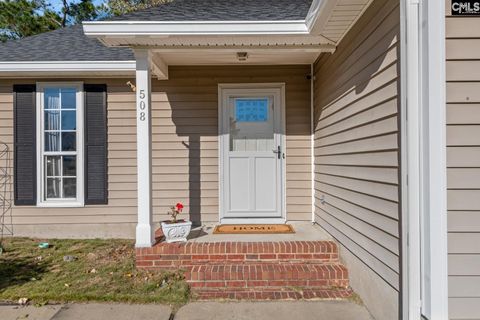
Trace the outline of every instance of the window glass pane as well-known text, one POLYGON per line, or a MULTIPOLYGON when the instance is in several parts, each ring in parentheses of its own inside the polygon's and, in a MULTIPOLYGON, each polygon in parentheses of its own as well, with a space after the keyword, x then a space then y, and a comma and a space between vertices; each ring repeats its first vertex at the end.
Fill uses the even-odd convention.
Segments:
POLYGON ((64 198, 76 198, 76 178, 64 178, 63 183, 63 188, 64 198))
POLYGON ((75 88, 62 88, 61 91, 61 99, 62 109, 75 109, 76 107, 76 92, 75 88))
POLYGON ((45 200, 58 199, 77 199, 77 154, 70 155, 65 153, 74 153, 77 149, 77 116, 77 89, 74 87, 45 87, 43 94, 43 130, 42 134, 44 138, 44 152, 52 152, 54 155, 42 155, 44 170, 44 175, 43 180, 44 186, 43 191, 45 200))
POLYGON ((45 119, 44 128, 46 130, 59 130, 60 128, 60 112, 58 111, 45 111, 44 116, 45 114, 44 121, 45 119))
POLYGON ((63 159, 63 175, 66 176, 76 176, 76 156, 64 156, 63 159))
POLYGON ((61 157, 59 156, 47 156, 46 159, 46 172, 47 176, 51 177, 52 176, 60 176, 60 164, 61 157))
POLYGON ((47 109, 59 109, 60 107, 60 90, 57 88, 46 88, 44 92, 44 108, 47 109))
POLYGON ((62 151, 75 151, 76 149, 76 133, 74 132, 62 132, 62 151))
POLYGON ((76 111, 62 111, 62 130, 76 130, 76 111))
POLYGON ((46 189, 46 197, 49 198, 59 198, 61 197, 60 188, 60 183, 61 179, 59 178, 47 178, 46 183, 47 184, 46 189))
POLYGON ((270 151, 274 149, 274 112, 273 97, 253 97, 251 98, 231 98, 230 103, 230 151, 238 151, 242 152, 257 151, 270 151))
POLYGON ((60 151, 60 133, 56 132, 49 132, 45 133, 45 151, 60 151))

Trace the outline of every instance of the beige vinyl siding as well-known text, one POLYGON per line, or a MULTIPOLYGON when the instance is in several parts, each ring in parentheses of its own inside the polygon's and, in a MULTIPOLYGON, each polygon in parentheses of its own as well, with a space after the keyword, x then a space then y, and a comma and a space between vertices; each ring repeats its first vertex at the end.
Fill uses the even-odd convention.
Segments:
MULTIPOLYGON (((186 212, 192 213, 191 219, 197 222, 218 221, 218 83, 286 83, 286 122, 287 142, 286 151, 287 219, 292 220, 310 220, 311 208, 310 90, 310 82, 307 78, 311 66, 295 66, 186 67, 171 67, 169 81, 152 80, 152 170, 154 223, 166 219, 166 213, 171 205, 179 201, 186 204, 186 212)), ((86 83, 106 83, 108 87, 108 205, 97 205, 80 208, 39 208, 32 206, 14 207, 13 212, 13 224, 17 235, 30 235, 34 234, 79 237, 102 237, 114 236, 133 237, 137 218, 136 169, 136 138, 135 95, 127 85, 127 81, 134 83, 134 79, 108 79, 80 80, 86 83)), ((34 83, 41 80, 0 80, 0 141, 6 141, 12 150, 13 134, 13 84, 34 83)))
POLYGON ((153 176, 153 202, 155 215, 163 219, 168 206, 180 201, 186 204, 186 209, 193 221, 214 222, 219 220, 218 206, 219 202, 218 163, 218 83, 286 83, 286 124, 287 144, 286 149, 287 220, 309 220, 311 216, 310 115, 310 81, 306 78, 310 71, 310 66, 198 66, 178 67, 169 68, 169 81, 153 81, 152 110, 153 154, 152 168, 153 176))
MULTIPOLYGON (((54 234, 77 237, 86 237, 78 230, 88 230, 87 225, 96 230, 91 232, 91 236, 104 236, 115 235, 132 237, 137 216, 136 203, 136 128, 131 119, 135 119, 135 95, 125 83, 133 79, 98 79, 92 80, 76 79, 59 81, 82 81, 86 83, 98 83, 107 84, 108 96, 108 205, 91 205, 81 208, 39 208, 32 206, 20 206, 12 208, 14 229, 16 235, 28 235, 38 231, 41 235, 48 225, 54 234), (117 224, 122 231, 111 230, 117 224), (66 232, 61 232, 62 227, 66 232)), ((10 150, 13 150, 13 84, 34 84, 42 79, 28 80, 21 80, 0 80, 0 140, 8 143, 10 150)), ((13 166, 13 152, 11 152, 12 164, 13 166)), ((42 81, 52 81, 50 78, 42 81)), ((13 173, 12 167, 9 172, 13 173)))
POLYGON ((451 17, 450 1, 446 0, 446 37, 447 101, 447 164, 448 210, 449 292, 449 311, 451 319, 480 319, 480 175, 480 17, 451 17))
POLYGON ((381 286, 391 293, 389 297, 373 294, 375 298, 368 300, 369 294, 361 290, 375 290, 371 288, 356 288, 374 316, 380 319, 395 319, 398 315, 398 294, 400 281, 399 270, 399 214, 400 210, 399 199, 399 50, 400 16, 399 1, 375 0, 339 45, 335 53, 322 55, 315 65, 315 89, 314 93, 315 113, 315 210, 317 222, 366 266, 371 270, 381 286), (382 306, 384 299, 391 299, 382 306))

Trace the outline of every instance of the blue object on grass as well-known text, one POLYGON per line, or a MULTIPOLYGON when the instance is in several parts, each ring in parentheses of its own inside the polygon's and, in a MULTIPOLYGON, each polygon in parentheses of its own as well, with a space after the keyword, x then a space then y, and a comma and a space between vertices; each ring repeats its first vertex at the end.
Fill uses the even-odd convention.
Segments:
POLYGON ((49 243, 47 242, 41 242, 43 243, 39 243, 38 247, 43 249, 48 248, 49 248, 49 243))

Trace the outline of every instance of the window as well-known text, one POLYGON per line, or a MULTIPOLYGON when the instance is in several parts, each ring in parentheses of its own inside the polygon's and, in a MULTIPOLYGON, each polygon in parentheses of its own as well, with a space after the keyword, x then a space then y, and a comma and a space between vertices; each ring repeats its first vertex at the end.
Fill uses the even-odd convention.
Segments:
POLYGON ((39 83, 37 91, 37 149, 38 194, 38 205, 58 206, 83 205, 83 112, 82 83, 39 83))

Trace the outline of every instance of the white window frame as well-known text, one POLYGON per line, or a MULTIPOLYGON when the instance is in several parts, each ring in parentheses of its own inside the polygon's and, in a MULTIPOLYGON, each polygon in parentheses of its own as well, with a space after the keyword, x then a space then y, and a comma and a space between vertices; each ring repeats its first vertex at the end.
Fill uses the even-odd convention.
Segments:
POLYGON ((36 132, 37 152, 36 156, 37 168, 37 207, 84 207, 84 127, 84 97, 83 82, 61 82, 37 82, 36 89, 36 132), (75 200, 67 199, 51 199, 45 200, 45 187, 44 138, 44 92, 46 88, 76 88, 76 123, 77 127, 76 134, 76 162, 77 196, 75 200))

